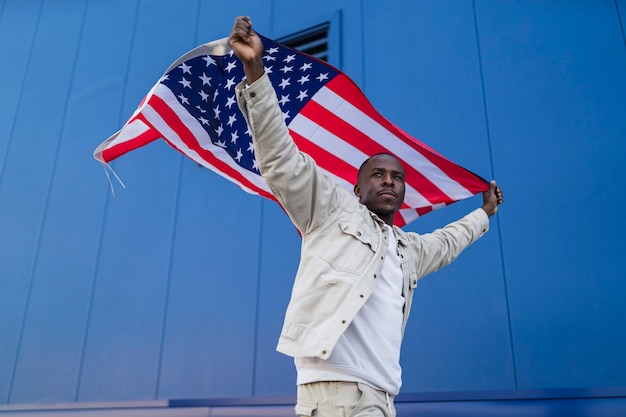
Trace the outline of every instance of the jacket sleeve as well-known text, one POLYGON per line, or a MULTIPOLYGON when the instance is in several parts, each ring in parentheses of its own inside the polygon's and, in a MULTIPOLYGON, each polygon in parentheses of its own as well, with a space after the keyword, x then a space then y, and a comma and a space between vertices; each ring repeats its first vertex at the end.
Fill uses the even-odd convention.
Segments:
POLYGON ((288 130, 274 90, 267 75, 267 73, 248 87, 243 81, 236 87, 238 103, 253 136, 256 162, 261 174, 273 193, 302 235, 305 235, 323 223, 337 206, 337 200, 345 197, 346 192, 320 170, 311 157, 299 151, 288 130))
POLYGON ((420 278, 430 273, 438 270, 449 264, 459 256, 461 252, 486 233, 489 229, 489 219, 484 210, 478 208, 461 219, 431 233, 420 236, 421 245, 420 245, 418 266, 420 278))

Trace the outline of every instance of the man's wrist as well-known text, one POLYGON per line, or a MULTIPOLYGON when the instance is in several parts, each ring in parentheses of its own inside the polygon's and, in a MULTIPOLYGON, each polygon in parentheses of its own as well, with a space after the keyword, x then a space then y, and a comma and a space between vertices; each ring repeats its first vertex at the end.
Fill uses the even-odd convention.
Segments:
POLYGON ((244 63, 244 70, 246 77, 248 86, 250 85, 263 76, 264 72, 264 66, 262 61, 256 60, 244 63))

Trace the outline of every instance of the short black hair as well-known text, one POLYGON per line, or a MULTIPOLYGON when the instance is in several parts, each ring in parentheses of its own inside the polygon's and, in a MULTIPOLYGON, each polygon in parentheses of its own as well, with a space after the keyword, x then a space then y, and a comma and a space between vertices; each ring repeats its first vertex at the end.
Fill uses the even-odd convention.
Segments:
POLYGON ((357 177, 357 184, 364 168, 367 163, 373 158, 380 155, 388 155, 394 158, 400 162, 399 158, 395 155, 391 153, 387 152, 380 152, 369 157, 361 164, 358 170, 357 177))

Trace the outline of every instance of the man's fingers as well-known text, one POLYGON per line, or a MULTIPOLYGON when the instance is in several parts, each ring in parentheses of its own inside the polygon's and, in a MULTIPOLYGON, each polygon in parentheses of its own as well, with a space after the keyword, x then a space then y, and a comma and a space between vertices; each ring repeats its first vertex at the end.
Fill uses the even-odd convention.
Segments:
POLYGON ((249 20, 244 17, 236 17, 231 33, 230 38, 230 42, 240 42, 249 43, 250 39, 249 40, 250 29, 251 25, 249 20))
POLYGON ((252 22, 248 16, 244 16, 242 17, 238 17, 235 21, 235 25, 233 29, 233 32, 247 43, 249 43, 250 39, 250 35, 253 33, 251 27, 252 29, 252 22))
POLYGON ((502 204, 503 202, 503 194, 499 186, 496 186, 495 193, 498 203, 498 204, 502 204))

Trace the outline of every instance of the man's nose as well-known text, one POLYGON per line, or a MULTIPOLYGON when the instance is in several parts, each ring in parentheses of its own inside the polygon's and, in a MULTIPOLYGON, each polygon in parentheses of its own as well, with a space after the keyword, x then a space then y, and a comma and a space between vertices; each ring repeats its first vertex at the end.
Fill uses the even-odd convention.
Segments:
POLYGON ((385 174, 387 175, 383 175, 383 185, 389 186, 393 186, 394 185, 393 176, 390 174, 385 174))

